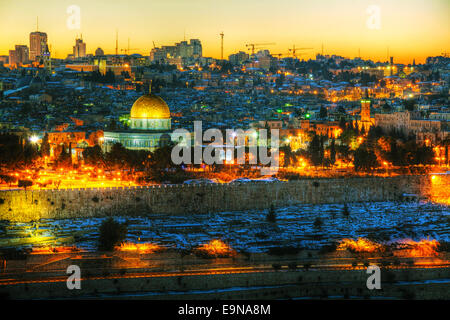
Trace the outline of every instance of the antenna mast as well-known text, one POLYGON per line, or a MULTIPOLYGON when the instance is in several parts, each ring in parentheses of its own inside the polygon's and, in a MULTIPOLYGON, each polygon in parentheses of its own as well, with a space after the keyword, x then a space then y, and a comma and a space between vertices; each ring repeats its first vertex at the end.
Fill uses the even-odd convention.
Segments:
POLYGON ((221 34, 220 32, 221 40, 221 60, 223 60, 223 43, 224 35, 223 30, 221 34))
POLYGON ((118 54, 118 31, 116 28, 116 42, 115 53, 117 57, 118 54))

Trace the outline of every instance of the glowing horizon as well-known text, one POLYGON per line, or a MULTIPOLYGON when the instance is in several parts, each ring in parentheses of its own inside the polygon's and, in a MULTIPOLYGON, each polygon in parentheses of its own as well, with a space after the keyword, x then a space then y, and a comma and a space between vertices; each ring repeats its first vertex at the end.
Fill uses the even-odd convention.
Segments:
POLYGON ((361 58, 377 61, 386 61, 389 55, 394 57, 395 62, 409 64, 415 59, 417 63, 422 63, 427 56, 435 56, 447 51, 450 41, 449 0, 393 0, 322 0, 318 1, 272 0, 219 1, 207 0, 155 0, 151 1, 137 0, 132 3, 107 1, 69 0, 43 0, 39 1, 23 0, 2 0, 0 7, 0 55, 7 55, 17 43, 29 45, 29 34, 36 30, 36 17, 39 17, 39 31, 46 32, 53 58, 65 58, 72 50, 76 36, 82 34, 87 47, 87 53, 93 53, 100 46, 106 54, 115 54, 116 28, 119 34, 119 53, 124 53, 120 49, 127 49, 130 37, 130 53, 139 53, 148 57, 154 41, 157 47, 195 38, 202 40, 203 56, 220 58, 220 33, 224 31, 224 58, 238 51, 248 52, 245 43, 277 43, 266 47, 273 54, 287 54, 292 46, 313 48, 299 58, 309 59, 321 52, 324 44, 324 54, 334 54, 352 58, 360 54, 361 58), (72 4, 81 8, 81 29, 69 30, 66 23, 69 16, 67 9, 72 4), (371 29, 366 25, 370 15, 366 11, 371 4, 380 7, 380 29, 371 29))

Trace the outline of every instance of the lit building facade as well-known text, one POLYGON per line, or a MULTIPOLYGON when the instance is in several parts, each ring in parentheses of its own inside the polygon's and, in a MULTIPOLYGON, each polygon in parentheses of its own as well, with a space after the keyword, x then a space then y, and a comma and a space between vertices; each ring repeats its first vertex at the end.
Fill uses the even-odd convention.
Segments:
POLYGON ((16 45, 14 50, 10 50, 9 53, 9 63, 10 67, 16 67, 25 64, 29 61, 28 56, 29 58, 29 50, 27 46, 25 45, 16 45))
POLYGON ((30 61, 36 61, 38 56, 43 56, 44 54, 47 50, 47 34, 43 32, 39 32, 38 31, 30 33, 30 48, 29 57, 30 61))
POLYGON ((95 52, 95 56, 103 56, 105 55, 103 50, 99 47, 100 48, 97 48, 95 52))
POLYGON ((81 58, 86 57, 86 43, 84 43, 82 39, 76 39, 75 46, 73 46, 73 54, 74 58, 81 58))
POLYGON ((358 124, 360 130, 364 127, 365 132, 368 132, 371 126, 373 126, 375 122, 373 118, 371 118, 371 108, 370 110, 371 102, 367 97, 361 100, 360 120, 358 124))
POLYGON ((411 134, 416 136, 416 140, 420 143, 428 139, 434 142, 438 140, 444 140, 448 135, 448 131, 446 131, 446 121, 425 119, 421 119, 417 112, 405 111, 400 112, 382 113, 375 114, 375 124, 380 127, 386 132, 394 130, 401 132, 407 135, 411 134))
MULTIPOLYGON (((153 48, 150 53, 150 60, 153 61, 163 63, 172 62, 174 61, 170 59, 197 59, 202 57, 202 45, 200 39, 192 39, 188 42, 186 41, 182 41, 179 43, 177 43, 173 46, 163 46, 160 48, 153 48)), ((175 62, 171 64, 176 64, 175 62)))

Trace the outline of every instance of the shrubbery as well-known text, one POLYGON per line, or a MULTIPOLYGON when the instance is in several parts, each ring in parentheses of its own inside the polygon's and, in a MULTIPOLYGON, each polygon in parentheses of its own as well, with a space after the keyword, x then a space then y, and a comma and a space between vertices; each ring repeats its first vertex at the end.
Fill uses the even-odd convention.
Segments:
POLYGON ((272 204, 270 207, 269 211, 266 217, 266 220, 269 222, 275 223, 276 221, 276 217, 274 205, 272 204))
POLYGON ((116 245, 124 240, 127 234, 127 226, 125 223, 121 224, 122 223, 116 222, 113 218, 109 218, 104 220, 101 225, 99 229, 99 234, 100 232, 98 243, 98 249, 101 251, 112 251, 116 245))
POLYGON ((314 220, 314 225, 316 228, 320 228, 323 224, 323 222, 321 218, 320 217, 316 217, 315 222, 314 220))
POLYGON ((33 184, 34 183, 30 180, 19 180, 18 182, 18 186, 19 188, 22 187, 25 189, 28 187, 31 187, 33 184))

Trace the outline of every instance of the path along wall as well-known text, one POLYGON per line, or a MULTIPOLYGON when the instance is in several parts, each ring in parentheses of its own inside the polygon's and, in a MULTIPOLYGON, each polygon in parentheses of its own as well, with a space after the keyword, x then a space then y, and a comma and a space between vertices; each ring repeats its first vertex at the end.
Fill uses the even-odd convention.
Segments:
POLYGON ((257 182, 237 184, 183 185, 118 188, 69 189, 53 190, 13 190, 0 192, 0 220, 20 221, 22 222, 43 219, 58 219, 108 216, 113 215, 143 215, 151 213, 174 214, 188 214, 268 208, 272 203, 276 206, 305 203, 318 204, 369 201, 387 201, 400 199, 403 193, 429 194, 432 179, 428 176, 399 176, 395 177, 360 177, 333 179, 308 179, 285 182, 257 182))

